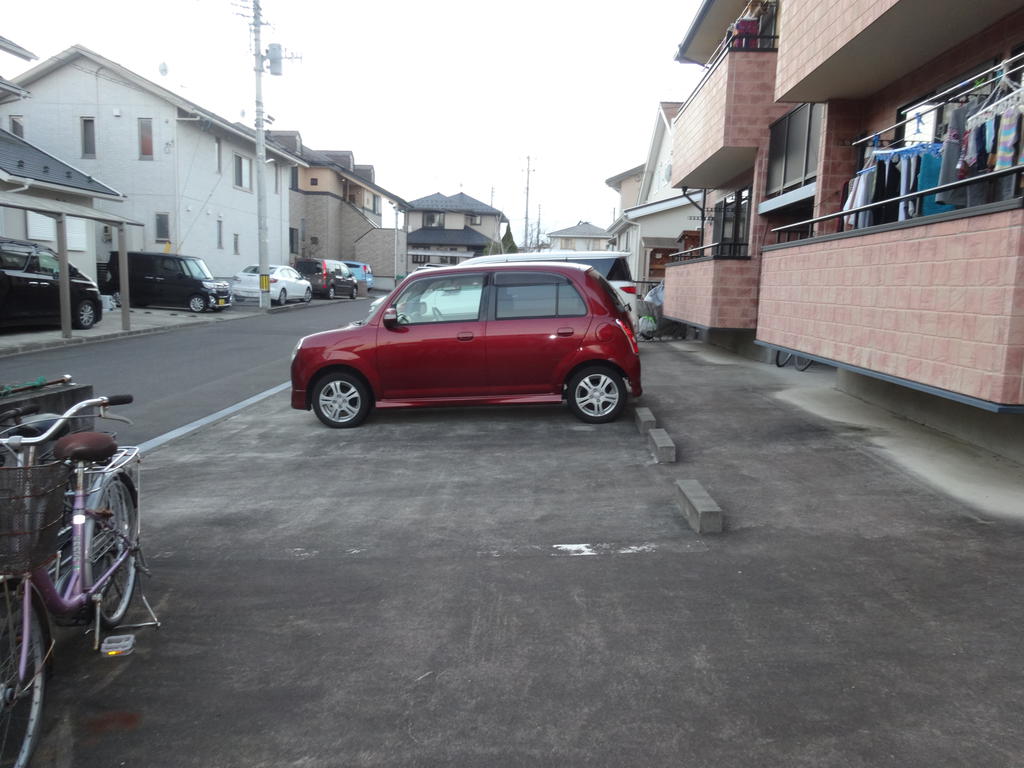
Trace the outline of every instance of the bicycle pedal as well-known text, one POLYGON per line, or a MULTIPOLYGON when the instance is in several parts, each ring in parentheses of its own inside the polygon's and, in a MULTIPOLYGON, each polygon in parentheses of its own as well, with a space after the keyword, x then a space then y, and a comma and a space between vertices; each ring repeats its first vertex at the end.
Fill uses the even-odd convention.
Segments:
POLYGON ((135 635, 112 635, 105 638, 102 642, 100 648, 101 655, 109 657, 129 655, 134 649, 135 639, 135 635))

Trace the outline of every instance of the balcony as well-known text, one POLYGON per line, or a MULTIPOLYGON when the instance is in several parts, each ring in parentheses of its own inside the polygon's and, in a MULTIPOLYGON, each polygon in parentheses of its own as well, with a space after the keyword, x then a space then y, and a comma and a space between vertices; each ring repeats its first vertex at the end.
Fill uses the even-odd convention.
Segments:
POLYGON ((812 0, 785 0, 786 19, 800 20, 798 24, 787 26, 785 38, 781 41, 776 99, 789 102, 822 102, 834 99, 859 99, 867 97, 1011 15, 1020 5, 1003 0, 973 0, 969 3, 943 2, 939 10, 933 0, 845 0, 841 3, 812 0))
MULTIPOLYGON (((705 76, 676 118, 674 128, 672 186, 695 188, 718 188, 754 167, 758 150, 767 142, 768 126, 792 107, 774 103, 776 52, 772 47, 754 47, 764 40, 758 37, 748 40, 754 44, 747 48, 723 45, 705 76)), ((741 37, 730 42, 742 44, 746 41, 741 37)))
POLYGON ((759 343, 794 350, 858 372, 993 411, 1021 411, 1024 402, 1024 211, 1019 197, 1002 202, 880 226, 764 248, 757 335, 759 343))

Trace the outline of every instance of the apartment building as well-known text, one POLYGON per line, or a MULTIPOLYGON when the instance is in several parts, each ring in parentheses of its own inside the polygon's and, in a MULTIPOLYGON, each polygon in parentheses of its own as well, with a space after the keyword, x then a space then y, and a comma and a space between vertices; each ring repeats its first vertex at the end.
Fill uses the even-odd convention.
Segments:
MULTIPOLYGON (((167 250, 203 257, 216 276, 228 276, 257 261, 256 138, 254 129, 227 120, 85 47, 75 45, 11 80, 15 85, 31 94, 31 98, 18 98, 16 94, 0 95, 0 119, 6 129, 43 150, 64 159, 89 176, 101 179, 123 195, 123 203, 96 198, 96 209, 143 223, 127 230, 127 247, 132 250, 167 250)), ((304 164, 303 160, 268 141, 266 174, 269 262, 287 261, 290 166, 304 164)), ((117 249, 117 230, 99 226, 86 250, 95 251, 101 267, 106 263, 106 254, 117 249)), ((95 268, 87 264, 81 268, 92 274, 95 268)))
POLYGON ((1020 172, 1020 75, 1024 61, 1024 8, 1005 0, 915 2, 911 0, 783 0, 764 2, 705 0, 680 46, 677 61, 704 66, 704 77, 674 120, 673 186, 707 191, 707 223, 701 248, 681 255, 666 270, 666 315, 704 329, 708 339, 741 351, 789 349, 837 367, 839 386, 934 425, 961 431, 973 440, 1023 458, 1024 408, 1024 251, 1020 172))

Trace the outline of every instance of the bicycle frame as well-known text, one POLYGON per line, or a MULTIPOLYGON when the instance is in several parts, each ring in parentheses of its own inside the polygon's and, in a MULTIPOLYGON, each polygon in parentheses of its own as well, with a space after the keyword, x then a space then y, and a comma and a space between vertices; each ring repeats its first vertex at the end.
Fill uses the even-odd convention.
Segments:
MULTIPOLYGON (((135 553, 132 547, 127 548, 118 555, 108 569, 88 587, 83 588, 84 546, 84 529, 88 517, 102 525, 102 520, 92 511, 87 509, 86 501, 93 489, 86 489, 85 478, 87 472, 85 463, 80 462, 75 466, 76 480, 72 517, 72 573, 63 590, 59 591, 47 565, 38 566, 29 573, 23 596, 22 629, 24 638, 30 634, 32 590, 36 591, 51 614, 70 615, 76 613, 102 592, 110 578, 127 559, 135 553)), ((132 460, 138 461, 138 449, 132 448, 121 452, 127 454, 104 468, 104 472, 115 472, 132 460)), ((25 680, 28 664, 28 643, 23 643, 19 663, 19 676, 25 680)), ((118 530, 114 534, 128 542, 118 530)), ((98 633, 95 641, 98 647, 98 633)))

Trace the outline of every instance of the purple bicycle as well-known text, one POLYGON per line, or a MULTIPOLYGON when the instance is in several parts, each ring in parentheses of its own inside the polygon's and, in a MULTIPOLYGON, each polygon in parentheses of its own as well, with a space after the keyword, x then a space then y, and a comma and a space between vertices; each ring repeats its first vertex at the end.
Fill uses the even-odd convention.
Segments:
POLYGON ((107 411, 108 406, 132 403, 130 394, 87 399, 33 430, 30 423, 0 432, 0 452, 4 453, 5 466, 0 467, 0 768, 27 766, 39 736, 47 668, 54 646, 50 623, 89 626, 94 633, 93 648, 110 657, 132 652, 133 634, 100 636, 106 630, 161 626, 142 590, 138 590, 150 618, 142 624, 122 625, 136 588, 138 571, 146 572, 140 547, 138 448, 118 446, 110 433, 72 432, 56 439, 69 423, 95 407, 99 417, 128 421, 107 411))

